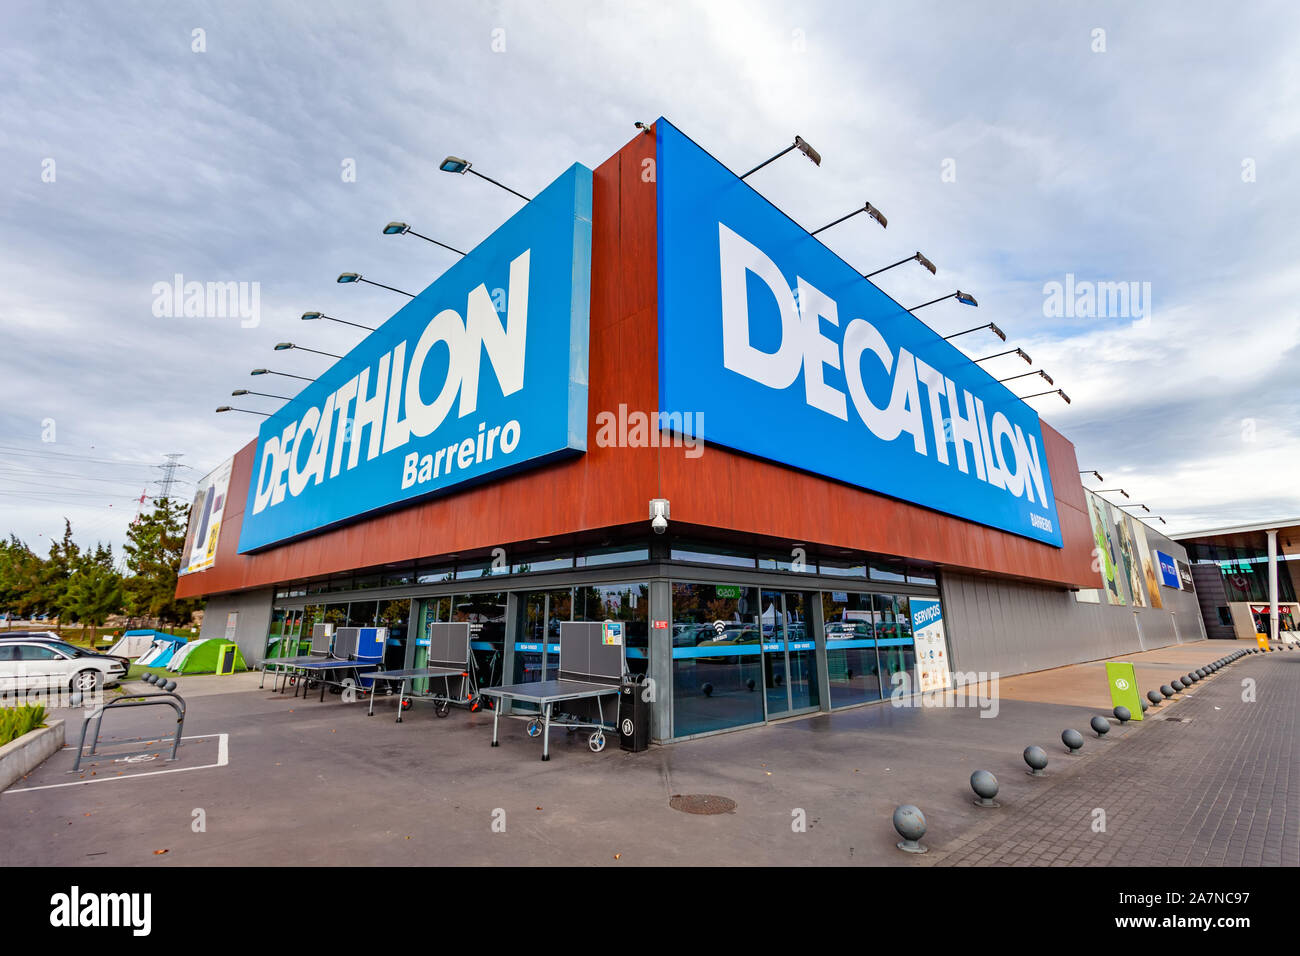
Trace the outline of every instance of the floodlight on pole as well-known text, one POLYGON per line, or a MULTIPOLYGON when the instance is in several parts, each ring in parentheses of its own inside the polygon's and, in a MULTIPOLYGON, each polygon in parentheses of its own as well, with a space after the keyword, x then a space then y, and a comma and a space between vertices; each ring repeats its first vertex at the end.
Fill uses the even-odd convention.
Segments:
POLYGON ((405 291, 364 278, 362 274, 351 272, 340 273, 336 281, 340 284, 351 284, 360 282, 376 286, 405 295, 411 298, 415 297, 414 295, 405 291))
POLYGON ((1067 394, 1061 389, 1056 389, 1024 396, 1019 396, 1022 401, 1046 395, 1057 395, 1068 404, 1071 404, 1071 400, 1067 394))
POLYGON ((821 154, 797 134, 792 144, 756 166, 738 178, 744 180, 755 172, 791 151, 797 149, 817 166, 821 164, 821 154))
POLYGON ((978 304, 973 296, 960 290, 951 293, 910 308, 906 311, 914 312, 922 308, 932 305, 950 298, 955 298, 962 304, 977 308, 978 304))
POLYGON ((1100 494, 1110 492, 1117 492, 1127 499, 1130 497, 1126 490, 1122 488, 1117 488, 1111 489, 1098 489, 1093 493, 1100 494))
POLYGON ((1049 374, 1042 370, 1035 370, 1028 372, 1019 374, 998 380, 1001 384, 1010 381, 1030 376, 1040 376, 1049 384, 1054 385, 1054 381, 1049 374))
POLYGON ((814 236, 857 215, 865 212, 883 228, 887 228, 887 220, 883 213, 869 202, 865 202, 863 206, 811 232, 814 236))
POLYGON ((912 255, 872 272, 864 274, 863 278, 870 278, 908 262, 915 261, 925 268, 932 274, 937 274, 937 269, 933 262, 930 260, 919 251, 912 255))
POLYGON ((375 328, 362 325, 348 320, 344 320, 329 316, 317 311, 304 312, 301 316, 301 320, 305 321, 320 320, 327 320, 351 326, 373 332, 375 328))
POLYGON ((394 221, 388 223, 382 230, 384 235, 401 235, 410 234, 438 246, 462 256, 466 255, 466 253, 447 244, 417 232, 406 223, 394 221))
POLYGON ((1007 334, 994 323, 991 322, 986 324, 978 326, 945 336, 944 340, 950 340, 959 336, 987 329, 991 331, 1005 343, 1007 334))
POLYGON ((1099 482, 1104 480, 1103 476, 1098 472, 1094 470, 1080 470, 1079 474, 1083 475, 1092 474, 1099 482))
POLYGON ((297 379, 310 382, 317 381, 314 378, 262 368, 255 368, 250 373, 251 376, 274 375, 297 379))
POLYGON ((976 364, 1002 356, 1015 354, 1022 358, 1028 364, 1032 364, 1032 358, 1022 349, 1018 347, 973 360, 976 364))
POLYGON ((241 412, 258 415, 265 417, 270 417, 269 413, 229 406, 220 406, 215 409, 215 413, 223 413, 233 411, 241 412))
POLYGON ((445 172, 462 174, 471 173, 479 178, 489 182, 527 202, 531 202, 531 198, 473 169, 471 162, 454 156, 447 156, 440 164, 439 169, 445 172))
POLYGON ((279 351, 294 350, 298 350, 320 355, 336 359, 342 359, 343 357, 338 355, 298 345, 291 342, 281 342, 274 345, 274 350, 279 351))
POLYGON ((289 397, 249 390, 247 389, 236 389, 231 392, 232 397, 239 397, 247 395, 252 395, 282 400, 287 401, 291 400, 289 397))

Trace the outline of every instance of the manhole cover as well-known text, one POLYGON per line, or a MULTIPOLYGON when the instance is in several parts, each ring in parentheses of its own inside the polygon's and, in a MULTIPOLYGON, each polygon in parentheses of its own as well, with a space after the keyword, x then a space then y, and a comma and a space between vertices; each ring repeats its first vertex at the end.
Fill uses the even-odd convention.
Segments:
POLYGON ((735 801, 722 796, 706 794, 693 794, 685 795, 677 794, 670 798, 670 807, 683 812, 701 815, 710 815, 734 812, 737 805, 735 801))

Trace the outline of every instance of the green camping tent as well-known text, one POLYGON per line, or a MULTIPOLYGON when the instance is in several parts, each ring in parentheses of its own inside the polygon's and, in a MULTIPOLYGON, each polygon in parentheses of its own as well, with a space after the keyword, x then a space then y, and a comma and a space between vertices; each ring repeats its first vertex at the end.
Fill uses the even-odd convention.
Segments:
MULTIPOLYGON (((182 674, 211 674, 216 672, 219 651, 222 646, 231 642, 215 639, 209 639, 197 643, 191 652, 181 661, 178 672, 182 674)), ((235 672, 244 671, 248 669, 237 644, 235 650, 235 672)))

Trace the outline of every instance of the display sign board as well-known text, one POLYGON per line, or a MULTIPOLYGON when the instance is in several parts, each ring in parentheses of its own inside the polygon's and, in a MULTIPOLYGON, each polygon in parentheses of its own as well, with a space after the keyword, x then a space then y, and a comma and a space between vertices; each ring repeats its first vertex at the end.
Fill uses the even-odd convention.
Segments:
POLYGON ((624 626, 623 622, 610 620, 605 620, 602 626, 602 644, 610 646, 622 646, 624 637, 624 626))
POLYGON ((199 481, 190 513, 180 575, 208 569, 214 565, 216 553, 233 464, 233 457, 199 481))
POLYGON ((667 122, 657 122, 660 410, 696 414, 702 439, 1059 547, 1062 541, 1039 419, 1033 409, 667 122))
POLYGON ((1132 721, 1143 721, 1142 701, 1134 666, 1131 662, 1107 661, 1106 670, 1113 707, 1122 705, 1130 711, 1132 721))
POLYGON ((950 663, 947 656, 947 645, 940 601, 913 597, 910 602, 918 682, 917 689, 922 693, 948 689, 951 685, 950 663))
POLYGON ((1182 588, 1179 572, 1175 559, 1156 548, 1153 552, 1159 571, 1160 581, 1164 586, 1176 589, 1182 588))
POLYGON ((261 425, 238 549, 244 553, 369 514, 586 449, 592 172, 577 163, 261 425))
POLYGON ((1183 590, 1194 591, 1194 582, 1190 567, 1186 562, 1180 561, 1176 561, 1178 574, 1181 584, 1183 590))
POLYGON ((234 673, 237 660, 237 645, 232 643, 223 643, 218 650, 216 676, 228 676, 234 673))

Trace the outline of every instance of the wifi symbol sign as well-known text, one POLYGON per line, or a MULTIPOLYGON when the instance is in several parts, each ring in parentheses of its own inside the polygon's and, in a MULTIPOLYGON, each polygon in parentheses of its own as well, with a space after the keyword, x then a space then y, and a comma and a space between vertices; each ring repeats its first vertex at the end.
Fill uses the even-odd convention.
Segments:
POLYGON ((723 635, 726 629, 726 623, 720 620, 715 620, 712 625, 719 638, 723 635))

